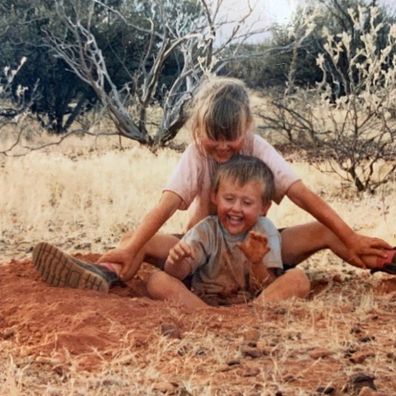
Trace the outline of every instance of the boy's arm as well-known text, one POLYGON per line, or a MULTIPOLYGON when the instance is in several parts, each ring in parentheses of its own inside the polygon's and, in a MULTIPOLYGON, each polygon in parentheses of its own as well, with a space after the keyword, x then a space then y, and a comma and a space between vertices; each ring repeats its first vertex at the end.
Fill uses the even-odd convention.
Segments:
POLYGON ((193 272, 193 265, 195 258, 194 252, 190 245, 182 241, 180 241, 171 249, 168 256, 165 264, 164 269, 167 273, 177 278, 182 280, 193 272))
POLYGON ((253 290, 261 290, 266 285, 270 283, 275 279, 275 275, 264 265, 263 260, 264 257, 270 250, 266 236, 260 232, 250 231, 246 239, 241 243, 238 246, 252 265, 249 266, 249 288, 253 290))
POLYGON ((291 185, 286 195, 297 205, 312 215, 320 222, 329 228, 345 245, 349 251, 350 255, 349 261, 357 266, 365 268, 365 266, 359 255, 372 255, 384 257, 384 249, 391 249, 391 246, 384 241, 378 238, 374 238, 361 235, 353 231, 327 203, 321 198, 307 187, 300 180, 291 185))

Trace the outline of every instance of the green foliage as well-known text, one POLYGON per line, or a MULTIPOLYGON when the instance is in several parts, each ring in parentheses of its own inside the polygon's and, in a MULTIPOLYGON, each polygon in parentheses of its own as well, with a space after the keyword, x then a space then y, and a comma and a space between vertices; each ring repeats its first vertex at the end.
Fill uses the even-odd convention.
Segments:
POLYGON ((8 66, 15 67, 24 56, 27 60, 12 82, 12 89, 14 93, 14 100, 18 86, 26 87, 25 95, 27 100, 32 101, 30 110, 34 113, 43 125, 50 130, 57 132, 64 132, 78 114, 77 110, 84 104, 92 103, 95 99, 93 92, 72 73, 68 69, 63 61, 54 57, 46 44, 44 30, 56 27, 53 9, 53 2, 41 0, 37 0, 33 2, 20 0, 16 1, 1 0, 0 5, 2 15, 0 31, 3 31, 0 43, 0 68, 8 66))
POLYGON ((346 32, 331 34, 328 29, 321 29, 324 52, 318 55, 316 62, 322 73, 322 79, 312 89, 305 89, 296 86, 286 91, 285 95, 274 99, 272 113, 262 114, 262 118, 267 126, 285 133, 292 145, 304 151, 308 159, 315 163, 325 163, 331 171, 353 183, 357 190, 374 192, 378 186, 393 178, 396 167, 396 25, 385 21, 379 9, 375 7, 361 7, 356 10, 350 9, 348 13, 353 28, 350 33, 346 32))
MULTIPOLYGON (((325 52, 326 34, 338 35, 344 32, 352 37, 352 51, 356 52, 362 43, 349 11, 356 13, 358 9, 373 2, 366 0, 321 0, 307 3, 305 7, 298 9, 291 22, 286 25, 274 25, 270 31, 271 35, 264 44, 246 45, 243 49, 246 58, 236 60, 228 66, 227 73, 238 77, 244 80, 253 87, 269 88, 274 87, 284 88, 288 83, 300 87, 312 87, 321 80, 323 75, 321 70, 316 63, 318 55, 325 52), (316 20, 313 27, 309 22, 310 18, 316 20), (308 34, 308 29, 312 29, 308 34)), ((348 87, 341 83, 347 72, 346 58, 342 55, 338 71, 339 75, 337 81, 333 81, 334 96, 337 97, 348 92, 348 87)), ((380 31, 375 44, 378 51, 382 50, 386 45, 387 30, 385 28, 380 31)), ((386 9, 380 8, 377 22, 382 21, 389 24, 394 21, 395 17, 388 14, 386 9)))
MULTIPOLYGON (((32 103, 31 110, 45 127, 54 132, 65 132, 79 115, 90 108, 99 100, 91 86, 80 79, 70 68, 65 61, 59 58, 48 44, 48 34, 55 35, 63 38, 65 44, 73 45, 78 38, 68 31, 55 11, 55 2, 47 0, 0 0, 0 69, 9 66, 14 67, 19 64, 21 58, 26 56, 27 60, 13 81, 12 88, 15 93, 18 86, 26 87, 25 95, 29 98, 35 91, 35 97, 32 103)), ((79 20, 82 25, 88 24, 103 54, 107 69, 117 89, 133 94, 139 87, 139 82, 134 79, 136 71, 143 67, 149 70, 154 60, 149 57, 142 62, 150 38, 147 30, 150 26, 148 18, 153 5, 147 2, 112 0, 103 1, 106 6, 96 3, 84 1, 67 1, 60 1, 71 19, 79 20), (109 12, 107 6, 113 7, 119 14, 109 12), (94 5, 94 12, 90 16, 90 9, 94 5)), ((176 50, 165 62, 158 84, 157 96, 160 100, 162 86, 168 86, 176 77, 181 67, 179 57, 176 50)), ((188 8, 193 14, 196 1, 184 1, 180 6, 171 8, 171 13, 182 12, 181 8, 188 8)), ((161 20, 157 11, 157 24, 161 20)), ((164 3, 169 9, 171 4, 164 3)))

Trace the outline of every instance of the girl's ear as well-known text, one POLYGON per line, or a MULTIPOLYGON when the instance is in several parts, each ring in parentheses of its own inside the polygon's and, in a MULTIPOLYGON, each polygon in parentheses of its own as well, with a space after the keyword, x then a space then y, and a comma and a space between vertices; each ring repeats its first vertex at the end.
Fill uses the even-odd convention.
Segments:
POLYGON ((262 216, 266 216, 269 209, 270 209, 272 202, 271 200, 270 202, 264 203, 262 204, 261 213, 262 216))

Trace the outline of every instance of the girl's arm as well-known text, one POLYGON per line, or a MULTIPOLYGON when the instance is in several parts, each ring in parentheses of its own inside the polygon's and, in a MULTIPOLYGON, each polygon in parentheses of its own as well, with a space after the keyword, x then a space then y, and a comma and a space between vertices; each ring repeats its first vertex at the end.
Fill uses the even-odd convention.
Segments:
MULTIPOLYGON (((130 272, 136 272, 139 268, 141 263, 136 263, 136 257, 147 241, 149 241, 161 227, 174 213, 180 206, 182 199, 176 194, 170 191, 164 191, 158 204, 151 209, 146 215, 131 237, 129 241, 123 243, 123 248, 117 248, 110 251, 103 255, 99 260, 99 262, 107 262, 118 263, 122 265, 121 276, 124 279, 128 279, 132 276, 130 272)), ((142 261, 142 258, 137 261, 142 261)))
POLYGON ((365 267, 359 255, 373 255, 383 257, 384 253, 383 249, 391 249, 391 246, 384 241, 378 238, 373 238, 358 234, 352 230, 330 206, 320 197, 308 188, 300 180, 291 185, 286 195, 297 205, 312 215, 320 222, 329 228, 346 246, 350 253, 350 261, 357 264, 358 266, 365 267))

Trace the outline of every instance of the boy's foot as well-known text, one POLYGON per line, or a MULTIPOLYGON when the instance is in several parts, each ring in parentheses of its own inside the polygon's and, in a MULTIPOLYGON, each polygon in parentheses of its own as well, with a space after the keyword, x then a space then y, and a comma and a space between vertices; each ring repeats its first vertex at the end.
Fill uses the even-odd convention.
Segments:
POLYGON ((385 272, 391 274, 396 274, 396 248, 393 248, 393 249, 389 251, 386 258, 382 258, 381 261, 382 267, 376 268, 371 270, 371 273, 379 272, 385 272))
POLYGON ((34 247, 33 254, 33 264, 41 275, 44 281, 53 286, 60 287, 67 287, 83 289, 91 289, 107 293, 110 287, 118 283, 122 283, 121 279, 113 272, 102 266, 84 262, 77 259, 63 252, 54 246, 45 242, 41 242, 34 247))

